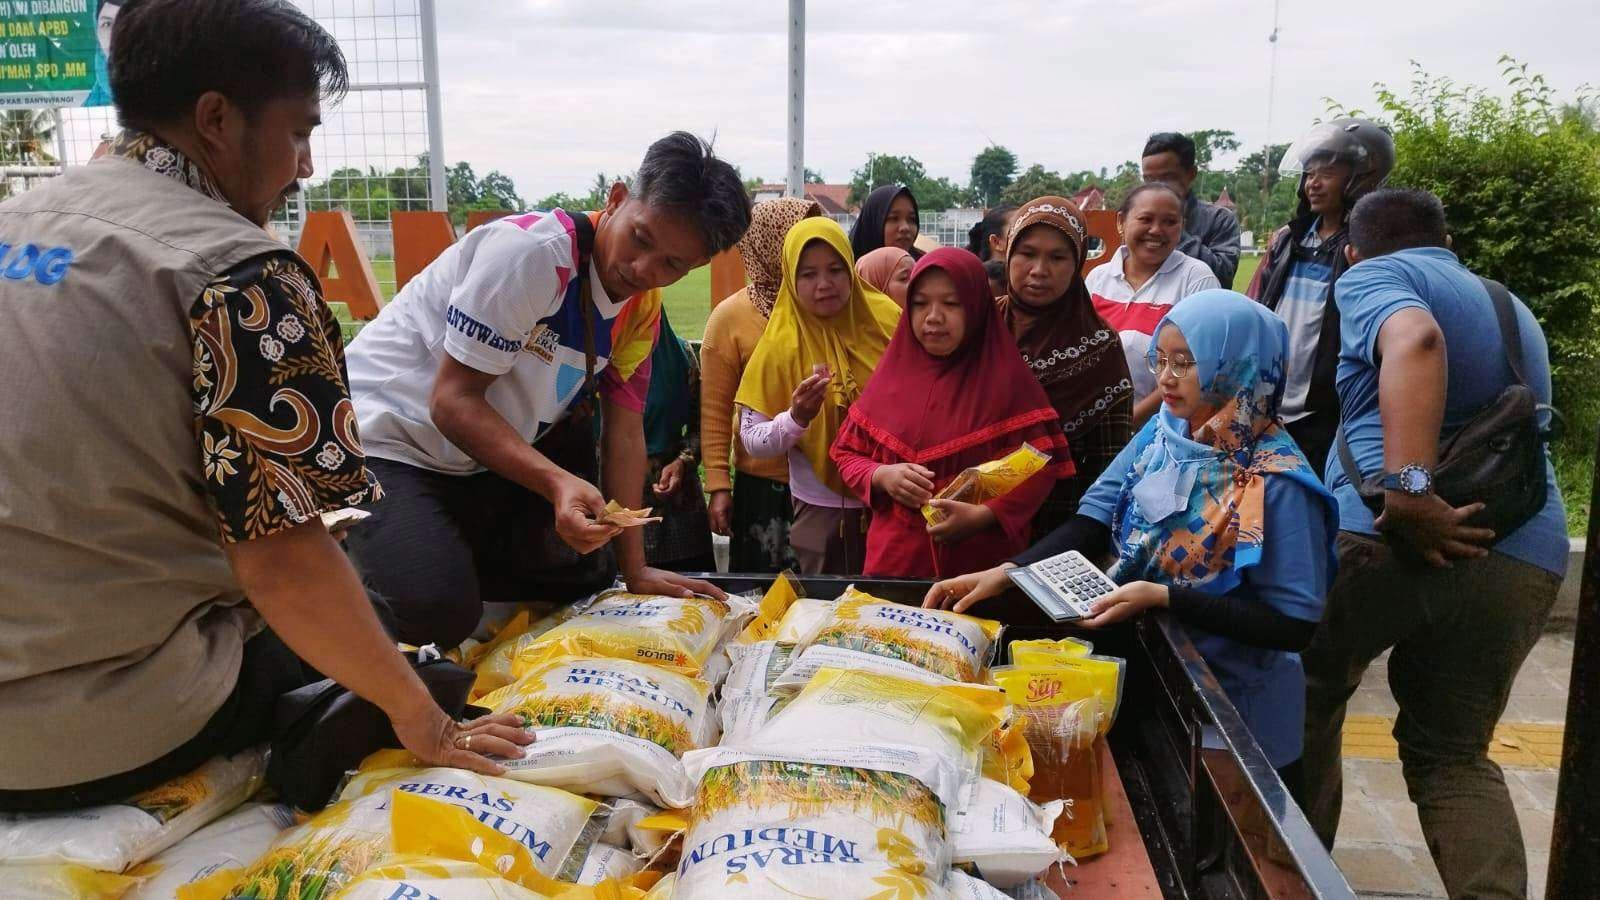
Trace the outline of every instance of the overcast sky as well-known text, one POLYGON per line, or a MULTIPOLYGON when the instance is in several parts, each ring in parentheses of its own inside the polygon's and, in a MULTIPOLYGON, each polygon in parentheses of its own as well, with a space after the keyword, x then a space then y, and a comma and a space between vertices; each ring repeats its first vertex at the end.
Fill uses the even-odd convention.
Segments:
MULTIPOLYGON (((1545 75, 1565 99, 1585 80, 1599 83, 1600 2, 1593 0, 1342 0, 1283 0, 1271 132, 1267 127, 1272 0, 1111 0, 922 0, 809 0, 808 11, 805 163, 832 181, 846 181, 871 151, 916 156, 932 172, 966 184, 971 158, 990 141, 1011 148, 1023 161, 1066 172, 1134 159, 1150 130, 1233 129, 1247 145, 1290 140, 1325 110, 1325 97, 1372 110, 1374 81, 1404 87, 1414 58, 1430 72, 1499 89, 1498 56, 1509 52, 1545 75)), ((717 150, 749 175, 780 181, 786 168, 786 0, 438 0, 446 158, 508 173, 529 202, 555 191, 583 192, 597 171, 632 172, 649 141, 677 127, 716 138, 717 150)))

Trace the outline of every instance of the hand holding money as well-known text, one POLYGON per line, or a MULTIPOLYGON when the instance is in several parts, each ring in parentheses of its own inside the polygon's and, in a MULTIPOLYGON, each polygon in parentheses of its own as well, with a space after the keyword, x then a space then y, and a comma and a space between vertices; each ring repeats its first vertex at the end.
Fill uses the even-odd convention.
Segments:
POLYGON ((607 503, 604 509, 604 514, 597 519, 597 523, 622 528, 635 527, 662 521, 662 517, 651 517, 652 508, 645 508, 637 510, 628 509, 613 500, 607 503))

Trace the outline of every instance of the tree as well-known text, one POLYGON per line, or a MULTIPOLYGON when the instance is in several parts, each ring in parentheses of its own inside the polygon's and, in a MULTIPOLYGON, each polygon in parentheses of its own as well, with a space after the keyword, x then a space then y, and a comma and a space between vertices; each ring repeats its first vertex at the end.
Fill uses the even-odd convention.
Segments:
POLYGON ((1002 193, 1015 179, 1019 163, 1015 154, 1002 146, 992 145, 983 150, 974 158, 970 172, 970 189, 979 206, 990 207, 996 205, 1002 193))
POLYGON ((803 179, 805 183, 812 184, 820 184, 825 183, 825 179, 822 174, 809 168, 805 168, 803 179))
POLYGON ((1047 195, 1069 196, 1074 192, 1067 181, 1054 171, 1045 169, 1041 164, 1034 164, 1008 185, 997 198, 1000 203, 1012 205, 1019 205, 1034 198, 1047 195))
POLYGON ((477 201, 481 194, 481 188, 477 177, 469 163, 462 161, 446 170, 447 200, 448 206, 453 210, 459 206, 464 207, 477 201))
POLYGON ((851 203, 861 203, 875 187, 897 183, 905 184, 916 198, 920 209, 924 211, 944 210, 958 206, 963 198, 963 191, 947 178, 931 178, 919 160, 909 156, 874 155, 869 157, 868 163, 853 173, 849 198, 851 203))
POLYGON ((511 210, 519 210, 523 208, 523 202, 518 194, 511 178, 496 170, 484 176, 480 183, 480 199, 497 201, 500 209, 511 210))
POLYGON ((1188 137, 1194 142, 1196 150, 1196 167, 1203 171, 1208 170, 1217 156, 1235 151, 1242 145, 1232 130, 1216 129, 1206 129, 1188 133, 1188 137))

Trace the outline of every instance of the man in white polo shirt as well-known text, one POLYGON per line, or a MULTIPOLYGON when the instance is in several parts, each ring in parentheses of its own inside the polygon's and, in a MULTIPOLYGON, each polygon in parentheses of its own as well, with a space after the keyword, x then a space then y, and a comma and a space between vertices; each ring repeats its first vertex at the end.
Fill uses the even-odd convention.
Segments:
POLYGON ((606 208, 598 213, 538 212, 506 218, 472 232, 413 279, 348 348, 351 388, 370 464, 386 487, 387 498, 349 538, 349 547, 369 586, 391 602, 403 642, 454 646, 472 633, 486 601, 559 601, 602 585, 610 579, 609 565, 590 565, 587 578, 561 580, 555 570, 585 562, 555 546, 551 531, 575 554, 592 555, 616 537, 618 566, 631 591, 653 593, 721 593, 707 583, 646 567, 640 531, 598 524, 607 495, 628 507, 639 507, 647 469, 641 416, 660 309, 659 288, 674 282, 741 238, 749 223, 750 205, 736 171, 694 136, 679 131, 650 146, 631 188, 614 184, 606 208), (594 485, 593 387, 598 387, 605 496, 594 485))

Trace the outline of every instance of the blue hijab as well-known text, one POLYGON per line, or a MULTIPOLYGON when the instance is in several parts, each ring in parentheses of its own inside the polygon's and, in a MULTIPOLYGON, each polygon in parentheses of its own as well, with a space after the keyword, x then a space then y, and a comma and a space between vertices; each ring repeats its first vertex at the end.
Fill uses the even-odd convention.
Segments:
MULTIPOLYGON (((1277 417, 1284 393, 1288 329, 1277 315, 1239 293, 1214 288, 1191 296, 1174 307, 1155 329, 1156 339, 1167 325, 1177 328, 1189 346, 1206 400, 1219 408, 1215 415, 1192 436, 1189 423, 1173 415, 1164 405, 1134 439, 1131 465, 1124 477, 1111 522, 1120 557, 1111 574, 1119 583, 1146 580, 1223 594, 1240 584, 1242 571, 1260 562, 1267 528, 1265 483, 1269 477, 1289 477, 1322 499, 1330 533, 1337 530, 1337 505, 1277 417)), ((1156 356, 1156 341, 1147 353, 1156 356)))

